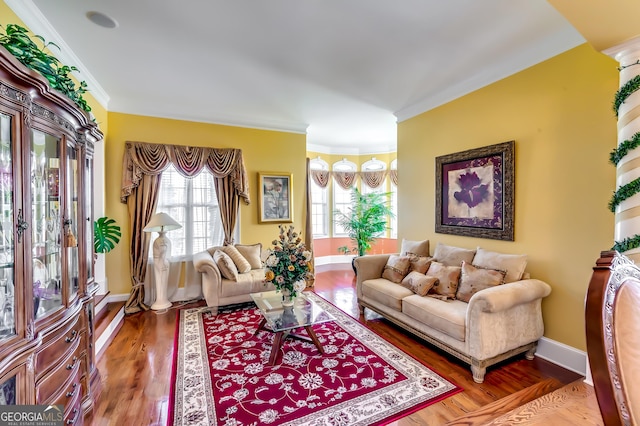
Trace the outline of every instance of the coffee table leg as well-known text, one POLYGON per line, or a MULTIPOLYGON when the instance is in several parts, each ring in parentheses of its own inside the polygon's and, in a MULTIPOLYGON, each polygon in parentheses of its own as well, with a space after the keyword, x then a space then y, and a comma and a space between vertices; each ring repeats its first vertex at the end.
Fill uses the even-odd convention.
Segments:
POLYGON ((318 339, 313 330, 311 326, 306 326, 304 327, 308 335, 311 339, 321 354, 325 354, 321 343, 318 339))
POLYGON ((274 366, 281 346, 284 332, 280 331, 275 334, 271 350, 269 361, 269 365, 274 366))
POLYGON ((264 325, 266 324, 266 319, 263 317, 256 330, 254 334, 255 335, 257 335, 260 331, 264 329, 264 325))

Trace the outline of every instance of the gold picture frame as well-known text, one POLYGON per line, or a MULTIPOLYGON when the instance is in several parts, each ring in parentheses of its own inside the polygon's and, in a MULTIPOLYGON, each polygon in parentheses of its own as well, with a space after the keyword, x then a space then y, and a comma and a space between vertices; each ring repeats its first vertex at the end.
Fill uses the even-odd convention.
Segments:
POLYGON ((259 203, 259 223, 289 223, 293 222, 292 174, 280 172, 258 172, 258 179, 259 203))

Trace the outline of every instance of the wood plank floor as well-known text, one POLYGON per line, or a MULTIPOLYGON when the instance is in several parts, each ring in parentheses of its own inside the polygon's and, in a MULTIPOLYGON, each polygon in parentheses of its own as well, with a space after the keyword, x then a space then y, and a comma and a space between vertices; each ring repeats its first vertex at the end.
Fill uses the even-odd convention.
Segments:
MULTIPOLYGON (((483 384, 474 383, 468 366, 443 352, 433 348, 369 311, 361 318, 357 305, 355 291, 355 278, 351 269, 317 270, 315 292, 336 305, 400 348, 420 360, 440 374, 462 387, 464 391, 393 423, 399 426, 419 425, 542 424, 581 424, 602 425, 592 388, 583 384, 581 376, 538 358, 530 361, 521 356, 489 368, 483 384)), ((177 306, 160 315, 152 311, 127 316, 121 329, 97 363, 101 376, 102 388, 98 401, 86 423, 94 425, 166 425, 168 411, 173 348, 177 306)))

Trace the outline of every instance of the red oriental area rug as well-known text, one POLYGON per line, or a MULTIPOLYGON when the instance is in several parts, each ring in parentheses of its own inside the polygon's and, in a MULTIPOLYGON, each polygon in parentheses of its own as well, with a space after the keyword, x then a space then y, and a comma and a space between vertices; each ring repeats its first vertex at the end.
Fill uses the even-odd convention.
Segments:
POLYGON ((314 344, 296 339, 285 339, 275 367, 267 365, 274 334, 265 330, 255 334, 262 317, 258 309, 253 307, 211 314, 206 307, 181 310, 177 324, 172 386, 168 423, 178 425, 381 425, 397 419, 456 393, 461 389, 371 331, 348 315, 315 294, 307 294, 334 317, 335 321, 314 325, 313 329, 326 353, 320 354, 314 344))

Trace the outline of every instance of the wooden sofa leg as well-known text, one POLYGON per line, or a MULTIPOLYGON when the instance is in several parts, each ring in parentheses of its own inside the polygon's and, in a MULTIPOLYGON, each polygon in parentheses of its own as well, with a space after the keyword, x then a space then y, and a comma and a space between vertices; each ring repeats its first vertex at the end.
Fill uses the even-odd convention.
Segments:
POLYGON ((364 315, 365 307, 363 305, 359 304, 358 303, 359 312, 361 316, 364 315))
POLYGON ((537 345, 535 343, 525 354, 526 359, 529 360, 533 360, 535 356, 535 353, 537 349, 537 345))
POLYGON ((479 383, 483 383, 486 372, 486 367, 483 362, 473 360, 471 365, 471 369, 473 377, 474 382, 479 383))

